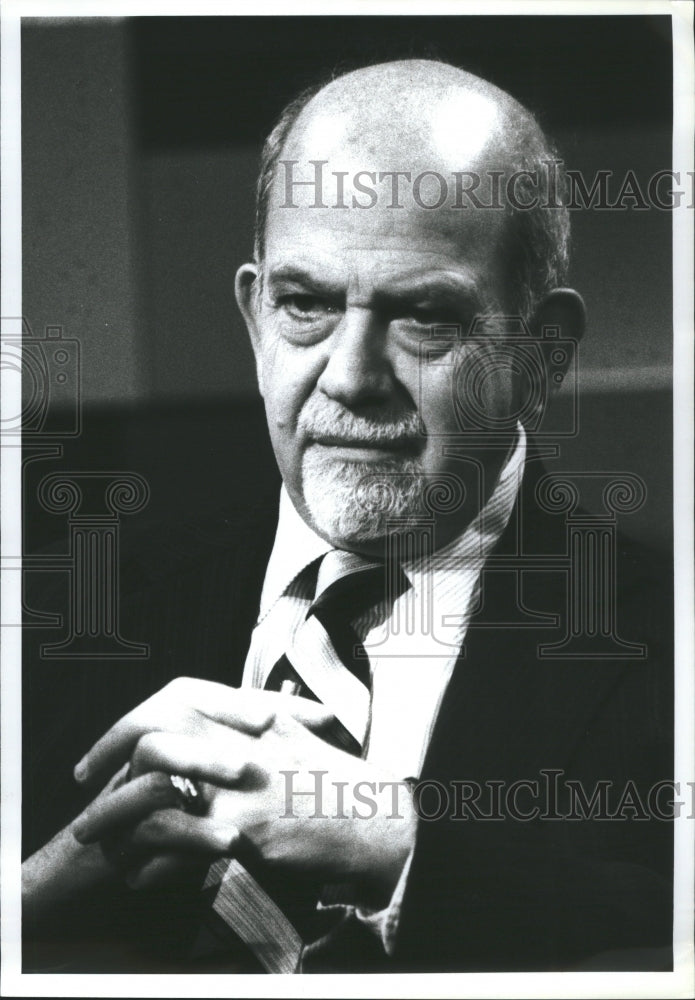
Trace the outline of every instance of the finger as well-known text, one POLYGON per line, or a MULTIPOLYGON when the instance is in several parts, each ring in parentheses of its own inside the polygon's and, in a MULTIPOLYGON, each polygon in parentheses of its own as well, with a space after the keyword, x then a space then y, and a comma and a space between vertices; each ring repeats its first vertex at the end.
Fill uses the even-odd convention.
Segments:
POLYGON ((178 678, 117 722, 93 746, 74 768, 74 776, 77 781, 91 784, 104 779, 129 758, 137 742, 145 733, 153 731, 170 731, 193 732, 208 720, 215 721, 250 735, 258 735, 272 724, 277 706, 277 697, 268 699, 268 692, 235 689, 219 683, 188 678, 178 678))
POLYGON ((271 726, 278 711, 288 714, 312 730, 320 731, 330 724, 334 715, 319 702, 278 692, 269 692, 251 689, 234 689, 218 683, 187 678, 178 678, 119 721, 97 742, 75 767, 74 776, 78 782, 92 784, 102 781, 129 758, 136 744, 146 733, 168 731, 191 732, 198 730, 209 720, 248 735, 259 735, 271 726))
POLYGON ((71 828, 73 836, 82 844, 88 844, 103 838, 117 829, 136 823, 153 811, 170 807, 176 804, 178 797, 168 774, 155 772, 149 772, 122 785, 107 796, 101 796, 87 807, 73 823, 71 828))
POLYGON ((176 733, 158 732, 145 734, 138 743, 133 754, 131 765, 132 774, 136 776, 149 771, 162 771, 185 775, 191 778, 204 780, 216 785, 228 787, 238 783, 243 776, 249 760, 253 757, 254 745, 251 738, 219 726, 216 732, 194 737, 176 733))
POLYGON ((147 889, 166 884, 172 884, 183 880, 191 871, 199 868, 201 860, 197 857, 193 859, 177 853, 164 853, 148 859, 138 868, 134 868, 126 874, 125 881, 130 888, 136 890, 147 889))
POLYGON ((289 713, 299 721, 308 726, 323 726, 327 718, 332 719, 333 715, 324 705, 311 699, 279 692, 248 688, 235 689, 215 682, 193 681, 187 689, 188 679, 179 679, 174 685, 185 682, 175 689, 177 694, 184 693, 190 697, 190 702, 196 711, 210 720, 248 735, 259 736, 272 725, 277 711, 281 710, 289 713))
POLYGON ((124 784, 128 782, 130 778, 130 768, 129 763, 126 763, 113 775, 104 787, 99 794, 98 798, 104 797, 118 789, 124 784))
MULTIPOLYGON (((75 780, 81 784, 92 785, 102 782, 115 770, 128 761, 139 739, 147 732, 160 731, 166 728, 164 720, 157 722, 153 719, 147 723, 145 718, 144 705, 140 707, 122 718, 95 743, 90 750, 76 765, 73 772, 75 780)), ((173 722, 169 721, 168 725, 172 728, 173 722)))
POLYGON ((139 823, 132 833, 130 840, 134 847, 155 850, 157 854, 161 852, 182 851, 190 853, 220 856, 232 854, 237 846, 240 837, 238 829, 227 820, 222 822, 211 817, 200 817, 177 810, 166 809, 153 813, 139 823))

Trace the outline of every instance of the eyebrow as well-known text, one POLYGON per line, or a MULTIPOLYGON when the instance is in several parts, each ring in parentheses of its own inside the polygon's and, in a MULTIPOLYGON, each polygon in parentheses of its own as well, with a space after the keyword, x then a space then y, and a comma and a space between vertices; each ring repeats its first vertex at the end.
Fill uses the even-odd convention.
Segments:
MULTIPOLYGON (((475 282, 466 276, 447 271, 436 272, 430 275, 422 275, 421 270, 395 278, 387 287, 373 291, 375 303, 382 305, 427 303, 432 302, 462 309, 484 312, 486 303, 475 282)), ((285 263, 270 271, 267 280, 268 287, 272 289, 284 283, 299 285, 333 298, 345 298, 344 286, 316 274, 300 266, 285 263)))
POLYGON ((296 284, 337 298, 345 293, 339 284, 331 282, 325 278, 321 278, 299 266, 286 264, 270 270, 267 279, 267 284, 270 289, 283 283, 296 284))
POLYGON ((380 302, 409 304, 413 305, 425 303, 454 307, 458 310, 475 311, 483 311, 484 299, 475 283, 466 277, 447 273, 440 273, 429 276, 418 274, 414 280, 406 278, 397 281, 387 288, 376 292, 375 299, 380 302))

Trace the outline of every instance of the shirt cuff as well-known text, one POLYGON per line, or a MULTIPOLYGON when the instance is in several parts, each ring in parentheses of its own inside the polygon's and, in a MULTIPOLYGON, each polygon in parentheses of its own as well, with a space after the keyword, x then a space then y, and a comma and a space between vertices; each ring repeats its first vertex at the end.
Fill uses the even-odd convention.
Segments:
POLYGON ((384 949, 387 956, 391 957, 394 953, 402 903, 414 851, 413 849, 407 858, 388 906, 380 910, 376 911, 361 907, 355 907, 355 914, 362 924, 376 936, 380 938, 384 949))

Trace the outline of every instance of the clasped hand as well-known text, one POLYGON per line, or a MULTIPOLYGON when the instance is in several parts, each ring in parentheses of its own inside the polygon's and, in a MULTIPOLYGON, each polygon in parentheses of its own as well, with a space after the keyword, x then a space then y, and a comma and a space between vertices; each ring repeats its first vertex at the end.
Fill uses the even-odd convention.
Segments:
POLYGON ((82 845, 118 839, 130 860, 129 884, 139 889, 162 880, 179 865, 192 858, 243 855, 250 852, 267 864, 305 871, 322 878, 354 880, 362 889, 367 905, 378 905, 389 898, 414 841, 415 814, 407 788, 397 777, 334 747, 320 736, 329 728, 333 716, 319 703, 274 692, 235 689, 209 681, 178 678, 121 719, 91 749, 74 770, 76 779, 88 787, 108 786, 72 824, 72 834, 82 845), (181 810, 169 776, 173 772, 197 780, 208 808, 200 816, 181 810))

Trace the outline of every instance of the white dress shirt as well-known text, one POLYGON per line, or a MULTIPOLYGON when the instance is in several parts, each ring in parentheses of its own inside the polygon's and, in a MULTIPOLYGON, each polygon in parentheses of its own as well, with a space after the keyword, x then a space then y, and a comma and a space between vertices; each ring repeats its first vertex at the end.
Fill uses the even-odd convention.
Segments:
MULTIPOLYGON (((419 777, 443 695, 453 672, 476 600, 482 568, 488 555, 506 527, 520 487, 526 452, 526 434, 518 423, 516 444, 501 471, 489 501, 461 534, 438 552, 400 564, 410 585, 392 604, 385 600, 362 614, 352 623, 369 656, 372 681, 371 719, 366 760, 400 777, 419 777)), ((333 547, 313 531, 299 515, 282 486, 278 527, 263 586, 258 620, 252 636, 243 676, 243 686, 262 687, 273 665, 289 649, 313 599, 316 573, 309 570, 333 547)), ((383 938, 385 950, 390 951, 408 868, 408 863, 388 909, 374 913, 357 909, 356 913, 383 938)))

